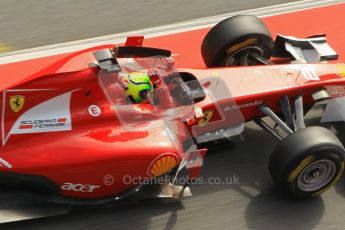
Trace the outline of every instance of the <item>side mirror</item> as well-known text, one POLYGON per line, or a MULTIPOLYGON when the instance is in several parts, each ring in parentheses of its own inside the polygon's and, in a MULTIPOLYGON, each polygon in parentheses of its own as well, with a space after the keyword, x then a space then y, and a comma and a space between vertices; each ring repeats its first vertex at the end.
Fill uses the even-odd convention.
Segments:
POLYGON ((97 61, 101 69, 104 69, 110 72, 120 72, 121 70, 121 68, 118 63, 113 53, 110 49, 105 49, 101 50, 93 52, 93 54, 97 61))

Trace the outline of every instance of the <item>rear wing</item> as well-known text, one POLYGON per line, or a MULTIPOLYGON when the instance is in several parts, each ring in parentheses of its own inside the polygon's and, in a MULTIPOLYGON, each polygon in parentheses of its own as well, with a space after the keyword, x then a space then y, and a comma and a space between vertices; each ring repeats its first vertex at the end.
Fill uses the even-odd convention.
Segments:
POLYGON ((330 46, 327 42, 326 35, 324 34, 317 35, 302 39, 290 36, 285 36, 278 34, 276 38, 273 56, 276 57, 287 57, 292 58, 296 60, 301 60, 307 62, 319 62, 326 61, 337 60, 339 56, 330 46))

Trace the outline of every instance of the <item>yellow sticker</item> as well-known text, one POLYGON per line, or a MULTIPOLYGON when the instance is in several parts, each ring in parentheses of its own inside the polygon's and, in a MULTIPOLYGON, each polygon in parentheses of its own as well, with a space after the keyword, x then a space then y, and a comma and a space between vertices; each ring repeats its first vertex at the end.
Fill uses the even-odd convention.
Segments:
POLYGON ((208 123, 210 119, 211 119, 213 114, 213 110, 208 110, 210 111, 205 111, 201 120, 199 120, 199 126, 202 126, 208 123))
POLYGON ((245 47, 257 44, 258 43, 258 39, 254 38, 249 38, 251 39, 248 39, 244 41, 229 48, 226 52, 229 56, 230 55, 235 52, 245 47))
POLYGON ((16 96, 11 96, 9 100, 10 107, 14 112, 18 112, 23 108, 25 101, 25 97, 20 95, 14 95, 16 96))
POLYGON ((335 66, 335 70, 336 74, 340 76, 345 78, 345 64, 343 63, 337 63, 335 66))
POLYGON ((313 161, 315 160, 315 156, 313 155, 309 155, 309 156, 302 160, 300 164, 292 171, 288 178, 288 181, 291 183, 293 183, 301 171, 308 165, 313 161))

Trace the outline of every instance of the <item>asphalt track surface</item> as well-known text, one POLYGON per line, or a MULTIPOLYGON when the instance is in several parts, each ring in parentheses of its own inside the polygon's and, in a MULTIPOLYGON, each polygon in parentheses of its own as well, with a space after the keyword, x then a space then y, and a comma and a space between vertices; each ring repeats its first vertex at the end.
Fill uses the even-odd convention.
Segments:
POLYGON ((244 0, 240 1, 234 0, 175 0, 171 1, 163 0, 103 0, 99 1, 85 0, 34 0, 30 1, 18 0, 0 0, 0 43, 13 49, 23 49, 88 38, 140 29, 179 22, 226 13, 235 12, 247 9, 251 9, 294 1, 280 0, 244 0))
MULTIPOLYGON (((205 178, 218 177, 223 179, 235 177, 239 178, 239 185, 222 184, 218 185, 202 184, 192 186, 193 197, 176 202, 166 203, 155 200, 136 201, 107 207, 86 207, 82 208, 53 204, 48 204, 32 197, 28 194, 20 191, 0 191, 0 221, 2 222, 24 218, 30 219, 0 225, 0 229, 147 229, 292 229, 344 229, 345 191, 345 177, 337 186, 318 198, 306 201, 296 201, 288 199, 277 192, 272 184, 267 167, 267 161, 276 142, 252 123, 248 123, 242 136, 235 139, 235 146, 225 145, 211 146, 211 150, 206 159, 201 176, 205 178), (33 220, 29 217, 38 217, 33 220)), ((52 40, 46 40, 50 33, 45 30, 39 37, 34 34, 26 40, 19 35, 17 40, 14 31, 8 38, 0 37, 1 40, 20 48, 25 48, 90 37, 124 31, 116 29, 109 31, 79 34, 74 37, 64 36, 58 33, 58 37, 52 36, 52 40), (36 39, 42 36, 42 40, 36 39)), ((318 124, 321 112, 320 107, 309 112, 307 121, 309 125, 318 124)), ((343 122, 327 126, 338 132, 340 139, 345 141, 345 131, 343 122)), ((219 7, 218 11, 202 15, 192 12, 194 18, 213 15, 230 11, 219 7)), ((247 5, 241 1, 244 8, 235 8, 235 10, 259 7, 248 1, 247 5)), ((12 2, 0 1, 0 17, 4 16, 2 4, 16 4, 12 2)), ((34 9, 27 15, 35 15, 39 10, 34 9)), ((200 3, 193 3, 203 8, 208 8, 200 3)), ((218 1, 205 2, 209 6, 218 1)), ((175 15, 177 21, 184 15, 175 15)), ((10 24, 15 22, 6 20, 4 24, 10 24)), ((166 19, 161 24, 174 21, 166 19)), ((91 14, 93 8, 89 7, 87 11, 91 14)), ((17 9, 17 15, 25 11, 17 9)), ((73 14, 66 9, 66 18, 68 19, 68 13, 73 14)), ((145 22, 139 27, 132 28, 144 28, 145 22)), ((33 4, 42 3, 36 0, 33 4)), ((64 7, 60 2, 58 7, 64 7)), ((152 10, 150 5, 147 10, 152 10)), ((5 27, 1 22, 0 27, 5 27)), ((90 1, 89 4, 97 4, 90 1)), ((231 4, 237 4, 234 0, 231 4)), ((30 34, 29 30, 24 33, 30 34)), ((195 10, 196 6, 190 8, 195 10)))

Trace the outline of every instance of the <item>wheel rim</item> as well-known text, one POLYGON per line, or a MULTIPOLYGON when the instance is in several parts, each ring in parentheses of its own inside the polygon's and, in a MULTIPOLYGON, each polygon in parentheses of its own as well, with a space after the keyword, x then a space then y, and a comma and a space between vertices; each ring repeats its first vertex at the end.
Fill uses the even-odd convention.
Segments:
POLYGON ((230 55, 227 56, 225 60, 225 66, 244 66, 253 64, 257 64, 256 63, 252 57, 251 59, 251 54, 255 54, 260 56, 263 57, 264 52, 260 47, 254 46, 249 46, 238 50, 230 55))
POLYGON ((306 192, 310 192, 319 190, 323 188, 329 184, 332 180, 333 179, 336 172, 336 166, 334 162, 330 160, 320 160, 315 162, 314 162, 303 169, 301 173, 299 175, 297 181, 297 185, 299 189, 306 192))

